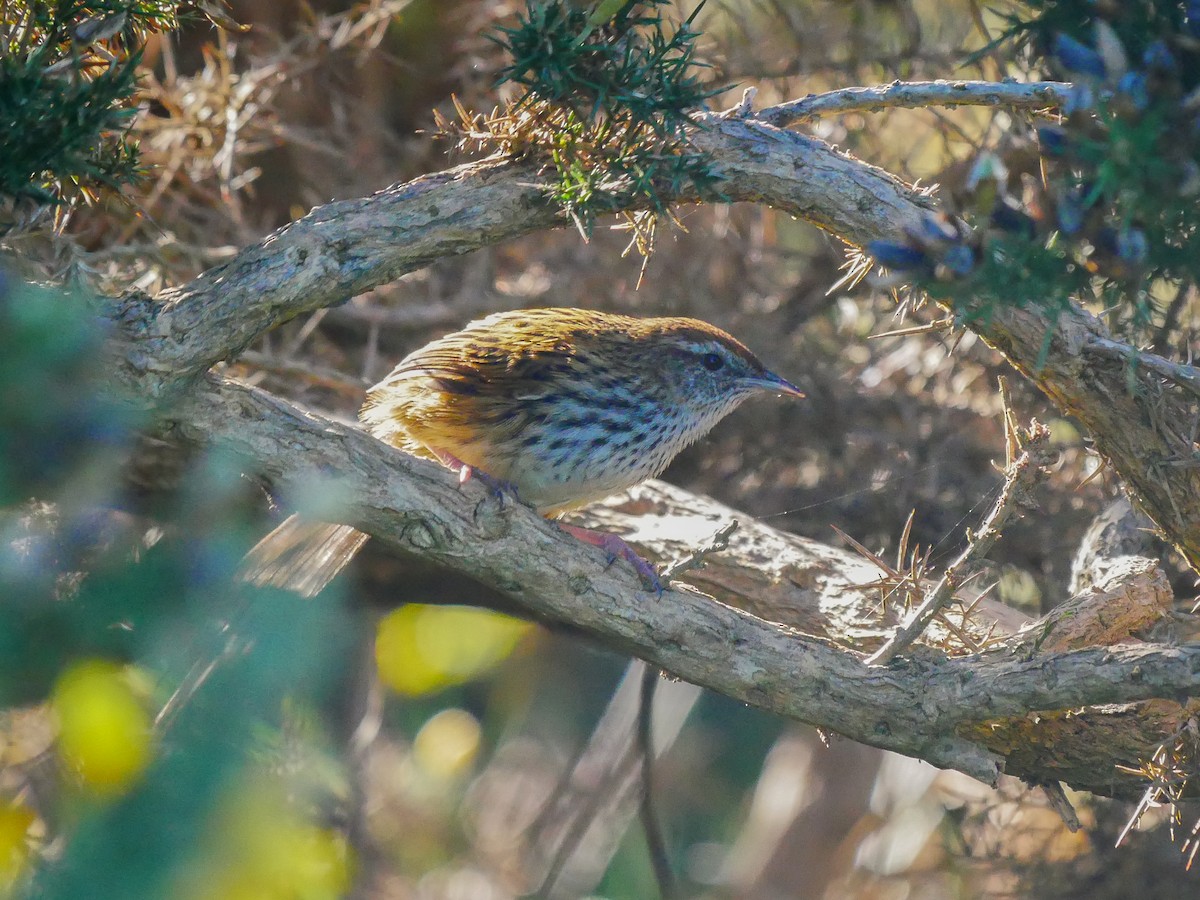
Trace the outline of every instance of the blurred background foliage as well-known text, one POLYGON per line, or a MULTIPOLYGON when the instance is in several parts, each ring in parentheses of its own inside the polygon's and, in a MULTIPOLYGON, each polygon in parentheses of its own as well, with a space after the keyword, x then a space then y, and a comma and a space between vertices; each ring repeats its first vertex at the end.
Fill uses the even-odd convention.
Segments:
MULTIPOLYGON (((102 385, 104 331, 89 298, 178 284, 324 201, 362 195, 455 161, 433 137, 435 111, 486 110, 521 93, 497 77, 511 62, 492 37, 525 9, 514 0, 243 0, 198 4, 26 2, 2 2, 0 222, 0 699, 0 892, 53 897, 438 897, 505 898, 537 886, 566 803, 599 820, 564 863, 560 891, 615 897, 653 896, 653 880, 640 831, 607 805, 624 787, 596 771, 568 791, 563 777, 620 683, 626 661, 584 641, 478 608, 498 603, 486 588, 381 552, 366 552, 354 570, 314 602, 234 584, 239 557, 269 526, 265 493, 241 462, 213 451, 181 457, 102 385), (62 103, 80 111, 69 140, 60 140, 32 115, 62 103)), ((936 309, 909 305, 905 324, 886 290, 838 288, 844 248, 809 226, 757 205, 678 209, 681 227, 662 232, 647 265, 621 255, 630 237, 599 219, 586 245, 573 230, 535 236, 440 263, 269 334, 226 371, 331 415, 352 420, 363 391, 407 351, 488 311, 561 304, 703 317, 733 332, 809 393, 806 405, 759 404, 745 408, 676 462, 667 476, 788 530, 833 542, 835 525, 871 548, 893 553, 913 510, 912 539, 947 560, 998 492, 1004 436, 994 379, 1005 367, 969 333, 885 334, 936 320, 936 309)), ((1037 792, 1011 782, 998 791, 842 740, 825 749, 815 733, 705 694, 674 740, 658 740, 657 803, 687 895, 756 897, 1174 897, 1195 886, 1159 815, 1113 851, 1127 807, 1075 797, 1088 828, 1071 836, 1037 792)), ((985 6, 972 0, 711 0, 695 19, 702 90, 724 88, 709 104, 729 106, 752 84, 762 105, 836 87, 933 78, 1035 78, 1091 67, 1096 86, 1170 66, 1148 50, 1172 26, 1177 105, 1193 93, 1193 4, 1058 2, 985 6), (1115 78, 1096 19, 1119 35, 1128 64, 1115 78)), ((1000 192, 1030 214, 1048 141, 1068 148, 1044 164, 1083 191, 1072 258, 1126 232, 1144 229, 1148 254, 1170 236, 1146 223, 1163 209, 1187 224, 1196 213, 1186 194, 1157 200, 1144 185, 1131 219, 1119 181, 1091 191, 1118 126, 1151 127, 1123 107, 1094 117, 1095 99, 1060 123, 989 109, 895 110, 812 121, 811 132, 985 217, 977 166, 983 153, 1011 175, 1000 192)), ((1051 422, 1061 458, 1036 514, 1012 527, 992 558, 1002 600, 1035 612, 1065 597, 1071 557, 1089 521, 1117 491, 1079 432, 1024 383, 1013 384, 1018 412, 1051 422)), ((1195 346, 1195 255, 1180 247, 1169 273, 1136 283, 1162 350, 1195 346)), ((1075 208, 1052 196, 1032 234, 1045 245, 1075 208)), ((1148 172, 1154 144, 1120 172, 1148 172)), ((686 21, 695 4, 665 4, 672 22, 686 21)), ((1179 597, 1193 584, 1176 568, 1179 597)))

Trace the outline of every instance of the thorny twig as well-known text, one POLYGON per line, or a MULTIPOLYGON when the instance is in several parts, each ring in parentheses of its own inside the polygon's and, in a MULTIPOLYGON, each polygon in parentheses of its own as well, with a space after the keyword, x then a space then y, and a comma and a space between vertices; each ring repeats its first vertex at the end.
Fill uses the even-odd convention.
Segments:
MULTIPOLYGON (((1119 847, 1142 816, 1151 807, 1166 804, 1170 809, 1170 824, 1171 840, 1175 841, 1175 828, 1182 821, 1178 805, 1183 798, 1189 783, 1196 775, 1197 746, 1200 724, 1193 716, 1175 733, 1157 747, 1149 760, 1144 761, 1139 769, 1117 765, 1117 770, 1145 777, 1150 783, 1114 844, 1119 847)), ((1189 870, 1200 848, 1200 821, 1196 822, 1180 849, 1187 855, 1187 866, 1189 870)))
MULTIPOLYGON (((915 601, 924 596, 931 548, 922 549, 918 544, 909 550, 911 530, 915 514, 914 509, 907 519, 898 544, 895 565, 891 564, 836 526, 830 527, 857 552, 881 570, 883 574, 878 580, 860 587, 878 587, 881 593, 882 613, 886 613, 889 602, 894 595, 900 595, 900 607, 904 610, 911 609, 915 601)), ((992 585, 980 592, 971 605, 963 610, 961 625, 955 625, 946 614, 946 610, 938 610, 936 617, 938 622, 970 652, 979 652, 992 638, 991 630, 982 638, 982 643, 970 635, 966 629, 971 610, 993 589, 992 585)))
POLYGON ((955 592, 968 578, 968 569, 991 550, 999 538, 1004 527, 1017 511, 1019 505, 1028 502, 1028 492, 1040 477, 1049 458, 1049 429, 1035 420, 1023 435, 1014 426, 1005 409, 1009 436, 1009 459, 1006 469, 1006 480, 998 500, 985 519, 979 532, 968 536, 968 545, 962 553, 945 571, 941 579, 921 604, 878 651, 867 659, 868 665, 884 665, 910 646, 924 631, 932 620, 954 597, 955 592), (1021 452, 1013 459, 1013 455, 1018 448, 1021 452))
POLYGON ((1200 371, 1196 367, 1172 361, 1151 352, 1138 350, 1130 345, 1092 335, 1084 345, 1085 350, 1101 355, 1129 362, 1133 366, 1141 366, 1171 381, 1195 396, 1200 397, 1200 371))

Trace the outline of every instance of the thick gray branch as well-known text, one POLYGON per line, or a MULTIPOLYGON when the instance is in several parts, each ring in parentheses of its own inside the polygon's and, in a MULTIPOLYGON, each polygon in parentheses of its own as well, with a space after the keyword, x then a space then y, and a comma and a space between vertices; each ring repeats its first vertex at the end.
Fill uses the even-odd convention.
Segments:
MULTIPOLYGON (((336 304, 443 257, 460 254, 565 223, 559 209, 548 200, 548 179, 527 163, 491 158, 390 187, 368 198, 335 202, 322 206, 183 286, 165 291, 153 300, 138 294, 127 296, 110 311, 125 342, 121 372, 139 397, 154 402, 168 397, 216 363, 238 353, 265 331, 298 315, 336 304)), ((926 202, 892 176, 835 151, 822 142, 787 131, 707 114, 701 117, 695 143, 711 155, 722 199, 763 202, 781 207, 857 244, 915 223, 926 202)))
MULTIPOLYGON (((302 313, 333 305, 443 257, 457 255, 564 222, 560 210, 548 201, 547 179, 528 163, 492 158, 389 187, 371 197, 325 204, 184 286, 164 292, 154 301, 132 296, 119 314, 133 343, 127 358, 142 387, 159 395, 240 350, 273 325, 302 313)), ((712 157, 717 181, 715 199, 764 202, 803 217, 855 244, 899 233, 927 206, 927 200, 885 172, 839 152, 822 142, 771 126, 826 112, 928 104, 1043 106, 1059 104, 1068 85, 1052 82, 1025 84, 966 82, 925 82, 836 91, 775 106, 747 119, 701 113, 695 143, 712 157)))
MULTIPOLYGON (((867 667, 858 655, 778 626, 697 593, 672 589, 660 597, 644 591, 636 574, 622 565, 605 568, 602 552, 574 540, 524 506, 501 502, 485 487, 469 483, 461 489, 449 471, 395 451, 358 430, 304 414, 265 393, 209 378, 171 415, 181 436, 194 441, 215 440, 247 457, 257 469, 281 484, 310 485, 335 471, 353 502, 346 519, 388 542, 492 583, 536 616, 568 622, 600 637, 606 644, 641 657, 672 674, 776 713, 821 725, 865 743, 911 755, 994 782, 1004 759, 959 734, 982 720, 1025 716, 1028 712, 1200 693, 1200 647, 1128 646, 1034 656, 1003 653, 947 660, 916 658, 884 669, 867 667)), ((839 574, 825 565, 809 574, 837 590, 839 574)))

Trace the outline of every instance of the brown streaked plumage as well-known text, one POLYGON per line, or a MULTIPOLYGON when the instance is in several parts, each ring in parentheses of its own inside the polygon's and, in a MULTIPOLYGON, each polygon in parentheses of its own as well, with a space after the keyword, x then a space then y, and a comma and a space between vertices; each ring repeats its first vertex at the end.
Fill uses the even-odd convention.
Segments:
MULTIPOLYGON (((465 478, 474 470, 514 489, 518 497, 546 516, 555 516, 658 475, 676 455, 754 393, 769 391, 802 396, 794 386, 768 371, 744 345, 714 326, 688 317, 639 318, 587 310, 551 308, 497 313, 414 351, 368 393, 359 417, 370 433, 395 446, 460 469, 465 478)), ((293 516, 260 542, 247 556, 243 576, 254 583, 287 586, 309 596, 322 589, 361 547, 367 536, 348 527, 301 521, 293 516)), ((657 582, 648 566, 617 538, 570 527, 571 533, 629 559, 652 584, 657 582)))

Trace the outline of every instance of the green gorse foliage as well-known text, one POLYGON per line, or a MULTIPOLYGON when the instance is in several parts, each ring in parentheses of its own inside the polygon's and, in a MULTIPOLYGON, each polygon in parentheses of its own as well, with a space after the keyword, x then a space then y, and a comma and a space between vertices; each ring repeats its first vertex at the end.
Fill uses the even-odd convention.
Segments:
POLYGON ((704 157, 689 147, 687 136, 693 125, 688 115, 715 93, 697 75, 695 16, 700 8, 671 32, 664 19, 665 0, 642 3, 603 4, 592 13, 562 1, 530 2, 516 26, 502 29, 497 38, 513 60, 501 73, 501 80, 522 86, 525 92, 510 111, 510 121, 541 136, 520 142, 525 151, 544 154, 558 176, 554 197, 588 235, 598 212, 610 210, 615 193, 633 194, 655 213, 666 212, 658 198, 662 187, 676 192, 683 184, 703 186, 710 182, 704 157), (608 19, 610 7, 621 7, 608 19))
POLYGON ((127 137, 134 109, 140 51, 147 33, 174 28, 179 23, 176 2, 77 2, 70 0, 14 0, 4 3, 0 31, 0 128, 5 136, 4 154, 0 156, 0 197, 50 204, 92 199, 101 189, 117 190, 138 176, 138 151, 127 137))

